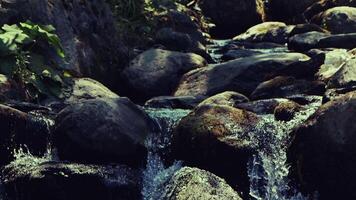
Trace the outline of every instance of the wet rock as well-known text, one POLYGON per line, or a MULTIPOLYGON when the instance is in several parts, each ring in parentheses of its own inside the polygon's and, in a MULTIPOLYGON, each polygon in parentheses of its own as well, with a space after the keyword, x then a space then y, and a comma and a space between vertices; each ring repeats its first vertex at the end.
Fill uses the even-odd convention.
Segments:
POLYGON ((239 93, 231 91, 227 91, 213 96, 208 98, 199 104, 199 106, 206 105, 223 105, 230 106, 234 107, 236 104, 248 102, 249 100, 247 97, 239 93))
POLYGON ((288 1, 280 0, 269 0, 267 5, 266 6, 266 17, 270 22, 270 20, 287 22, 291 23, 292 22, 303 22, 304 20, 302 14, 305 10, 307 8, 313 4, 314 3, 320 1, 318 0, 292 0, 288 1))
POLYGON ((197 96, 195 95, 211 96, 224 91, 235 91, 247 95, 253 92, 260 83, 270 79, 277 75, 278 71, 286 69, 290 67, 301 65, 302 63, 311 60, 308 56, 298 53, 273 53, 269 54, 263 54, 239 59, 216 65, 211 65, 207 67, 194 70, 189 72, 184 75, 179 86, 175 93, 175 96, 197 96))
POLYGON ((195 166, 210 171, 227 180, 230 185, 237 186, 241 190, 248 190, 249 180, 248 182, 246 163, 254 151, 256 143, 249 135, 249 132, 259 120, 258 116, 250 112, 241 110, 230 106, 210 105, 204 105, 198 107, 187 116, 183 118, 175 129, 173 134, 172 145, 172 152, 173 158, 183 160, 189 166, 195 166))
POLYGON ((294 132, 295 138, 293 143, 289 151, 289 159, 292 164, 293 174, 297 179, 301 185, 304 191, 312 193, 317 190, 320 195, 320 199, 352 199, 356 198, 356 194, 354 189, 356 185, 354 181, 356 177, 355 168, 356 159, 355 137, 356 125, 354 122, 356 110, 356 95, 354 91, 341 97, 331 101, 320 107, 316 113, 312 116, 301 126, 294 132))
POLYGON ((309 32, 298 34, 297 34, 289 38, 288 47, 290 49, 303 52, 304 51, 306 51, 310 49, 317 48, 317 45, 321 38, 325 38, 326 37, 330 34, 317 31, 311 31, 313 32, 309 32))
POLYGON ((334 34, 351 33, 352 33, 356 32, 356 8, 354 7, 350 7, 345 6, 341 7, 336 7, 329 9, 313 19, 316 23, 318 23, 324 27, 322 28, 324 28, 334 34))
POLYGON ((72 103, 76 103, 83 100, 104 98, 115 98, 119 97, 119 96, 97 81, 94 80, 89 78, 77 78, 73 80, 73 84, 72 91, 69 97, 65 99, 65 102, 70 104, 72 103))
POLYGON ((356 33, 350 33, 348 34, 341 34, 333 35, 323 38, 321 38, 319 42, 317 44, 317 48, 333 48, 350 49, 354 48, 356 44, 356 33))
POLYGON ((257 99, 280 98, 286 97, 303 94, 312 95, 317 95, 321 96, 324 94, 326 85, 321 81, 316 81, 298 80, 293 77, 279 76, 265 82, 261 83, 251 95, 251 99, 255 100, 257 99))
POLYGON ((310 21, 313 17, 318 15, 329 9, 334 7, 345 6, 356 7, 356 2, 353 0, 319 0, 306 9, 303 14, 306 19, 310 21))
POLYGON ((322 28, 315 24, 297 24, 292 30, 290 33, 289 37, 299 34, 301 34, 315 31, 316 32, 327 33, 328 31, 322 28))
POLYGON ((293 119, 296 113, 300 111, 303 108, 297 103, 292 101, 288 101, 286 102, 282 102, 276 107, 274 111, 274 115, 276 120, 285 121, 289 121, 293 119))
POLYGON ((146 150, 144 143, 148 135, 154 132, 154 124, 147 114, 126 98, 117 98, 113 99, 96 99, 79 102, 75 104, 70 105, 60 112, 56 118, 56 126, 53 135, 54 143, 58 150, 60 159, 83 162, 102 163, 126 163, 132 165, 138 165, 145 162, 146 150))
POLYGON ((179 81, 183 74, 193 69, 204 67, 206 63, 205 59, 198 55, 189 53, 182 53, 157 49, 153 49, 144 52, 138 56, 131 62, 130 66, 123 71, 123 77, 128 87, 127 89, 129 94, 136 97, 145 99, 156 96, 170 95, 179 83, 179 81))
POLYGON ((184 200, 188 199, 207 200, 219 199, 220 200, 243 200, 224 180, 209 172, 196 168, 184 167, 175 173, 171 179, 165 183, 162 190, 163 192, 158 199, 173 200, 184 200))
POLYGON ((275 98, 273 99, 267 99, 259 100, 243 103, 236 104, 235 107, 241 109, 260 115, 269 114, 273 114, 276 107, 282 103, 290 101, 288 99, 280 98, 275 98))
POLYGON ((115 29, 114 21, 110 10, 104 1, 100 0, 86 1, 79 0, 67 1, 54 1, 40 0, 34 1, 13 0, 9 1, 2 1, 0 16, 0 24, 9 24, 21 22, 31 19, 32 22, 43 24, 52 24, 56 29, 67 56, 66 62, 61 61, 55 56, 55 52, 41 52, 48 58, 48 62, 56 61, 59 66, 74 72, 79 75, 96 79, 110 87, 117 86, 117 77, 119 72, 124 66, 128 64, 127 49, 118 38, 118 35, 115 29))
POLYGON ((39 158, 29 157, 22 157, 10 164, 3 169, 3 186, 8 197, 12 199, 24 200, 29 199, 46 200, 50 199, 57 200, 75 200, 80 199, 95 200, 99 199, 108 200, 114 199, 131 200, 137 200, 141 199, 139 183, 140 180, 138 172, 125 166, 108 166, 86 165, 49 161, 39 158))
POLYGON ((153 108, 167 108, 178 109, 176 108, 185 109, 192 109, 198 105, 201 101, 205 99, 204 97, 184 96, 180 96, 176 97, 172 96, 162 96, 158 97, 155 97, 149 100, 144 105, 153 108))
POLYGON ((259 51, 247 49, 237 49, 235 50, 229 50, 225 53, 224 54, 221 59, 225 61, 233 60, 235 59, 248 57, 253 56, 260 54, 263 54, 259 51))
POLYGON ((37 155, 42 155, 46 151, 49 134, 47 128, 47 126, 34 116, 30 115, 26 113, 10 107, 0 104, 0 127, 1 131, 0 136, 0 158, 1 156, 0 165, 8 164, 7 163, 14 159, 13 152, 21 147, 26 147, 32 154, 37 155))
POLYGON ((200 0, 200 6, 205 16, 209 17, 216 26, 216 35, 226 37, 230 37, 234 36, 239 33, 256 24, 262 22, 262 16, 259 11, 261 8, 258 1, 240 0, 227 0, 223 1, 215 0, 200 0))
POLYGON ((253 26, 244 33, 233 38, 237 41, 256 42, 270 42, 274 43, 283 44, 287 42, 287 39, 290 32, 293 28, 293 26, 288 26, 284 23, 280 22, 264 22, 264 23, 253 26))
POLYGON ((356 85, 356 57, 353 58, 345 62, 341 67, 330 79, 328 83, 328 87, 331 88, 351 87, 356 85))

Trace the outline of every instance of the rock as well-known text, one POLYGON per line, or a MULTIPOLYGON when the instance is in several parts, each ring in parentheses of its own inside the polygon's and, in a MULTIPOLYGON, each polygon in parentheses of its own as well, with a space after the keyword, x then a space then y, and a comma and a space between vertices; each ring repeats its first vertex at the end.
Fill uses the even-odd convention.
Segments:
POLYGON ((3 177, 2 175, 3 184, 6 194, 9 198, 22 200, 29 199, 46 200, 50 199, 57 200, 75 200, 80 199, 95 200, 99 199, 108 200, 114 199, 131 200, 137 200, 141 199, 139 183, 140 179, 140 173, 125 166, 107 166, 87 165, 58 162, 53 161, 49 162, 44 159, 27 156, 28 157, 22 157, 7 166, 3 169, 3 177))
POLYGON ((280 98, 285 98, 291 96, 303 94, 312 95, 317 95, 321 96, 324 94, 326 85, 320 81, 316 81, 298 80, 293 77, 279 76, 265 82, 261 83, 251 95, 251 99, 255 100, 257 99, 280 98))
POLYGON ((280 22, 264 22, 264 23, 256 25, 247 30, 246 32, 233 38, 233 39, 237 41, 256 42, 270 42, 274 43, 283 44, 287 42, 287 39, 290 32, 293 28, 293 26, 288 26, 284 23, 280 22))
POLYGON ((317 2, 313 4, 304 11, 303 16, 309 21, 315 16, 319 15, 325 11, 329 9, 334 7, 345 6, 356 7, 356 1, 352 0, 318 0, 317 2))
POLYGON ((223 105, 235 107, 234 106, 239 103, 244 103, 249 101, 249 99, 245 96, 239 93, 231 91, 227 91, 213 96, 208 98, 199 104, 199 106, 206 105, 223 105))
POLYGON ((21 22, 31 19, 32 22, 43 24, 52 24, 56 29, 67 56, 66 63, 54 57, 54 53, 48 52, 41 52, 47 56, 49 62, 56 61, 58 65, 76 73, 80 76, 90 77, 100 81, 111 88, 117 86, 117 77, 119 72, 124 66, 128 64, 127 49, 117 37, 116 27, 110 9, 103 0, 84 1, 80 0, 74 0, 69 2, 56 0, 54 1, 40 0, 34 1, 13 0, 4 2, 1 6, 0 17, 0 24, 9 24, 21 22))
POLYGON ((288 99, 280 98, 275 98, 273 99, 267 99, 259 100, 243 103, 236 104, 235 107, 240 109, 255 113, 256 114, 260 115, 269 114, 273 114, 276 107, 282 103, 290 101, 288 99))
POLYGON ((290 67, 301 65, 303 62, 307 62, 310 60, 308 56, 298 53, 272 53, 268 54, 263 54, 239 59, 216 65, 211 65, 207 67, 194 70, 189 72, 184 75, 175 93, 175 96, 195 96, 199 95, 206 96, 211 96, 224 91, 235 91, 245 95, 250 95, 260 83, 276 76, 280 70, 284 70, 290 67))
POLYGON ((176 32, 171 28, 163 28, 159 30, 158 30, 156 34, 156 42, 163 45, 169 49, 169 50, 178 51, 187 51, 192 48, 193 42, 189 35, 185 33, 176 32))
POLYGON ((72 88, 73 88, 71 93, 69 97, 65 99, 65 102, 70 104, 72 103, 76 103, 83 100, 94 99, 105 98, 103 99, 112 98, 118 98, 119 96, 97 81, 94 80, 89 78, 76 78, 72 81, 74 81, 72 88))
POLYGON ((246 165, 248 160, 253 153, 256 143, 249 135, 250 130, 257 124, 259 120, 258 116, 250 112, 241 110, 233 107, 217 105, 212 105, 207 105, 199 106, 187 116, 183 118, 173 132, 172 145, 172 155, 174 159, 183 160, 189 166, 195 166, 212 172, 217 175, 226 179, 229 184, 234 186, 237 185, 240 190, 248 190, 249 184, 246 165))
POLYGON ((328 31, 322 28, 315 24, 297 24, 292 30, 289 35, 289 37, 299 34, 301 34, 311 32, 315 32, 328 33, 328 31))
POLYGON ((300 34, 295 35, 289 39, 288 46, 288 48, 294 50, 303 52, 314 48, 331 48, 352 49, 356 44, 356 33, 344 34, 330 35, 326 33, 317 32, 313 31, 314 32, 311 32, 300 34))
MULTIPOLYGON (((236 35, 236 34, 244 31, 248 28, 261 22, 262 22, 262 16, 260 12, 261 6, 258 1, 240 0, 226 0, 222 1, 218 0, 200 0, 200 6, 205 16, 209 17, 216 26, 215 35, 222 36, 227 38, 236 35)), ((214 29, 213 32, 214 35, 214 29)))
POLYGON ((344 6, 342 7, 336 7, 329 9, 320 15, 320 17, 316 17, 319 19, 313 19, 315 20, 327 30, 334 34, 351 33, 355 33, 356 31, 356 8, 354 7, 350 7, 344 6))
POLYGON ((298 34, 297 34, 289 38, 288 47, 290 49, 303 52, 304 51, 306 51, 310 49, 317 48, 317 45, 321 38, 325 38, 326 37, 330 34, 317 31, 311 31, 313 32, 309 32, 298 34))
POLYGON ((6 164, 14 159, 13 152, 21 147, 26 146, 30 153, 34 155, 41 155, 46 152, 49 134, 47 128, 49 128, 38 119, 34 116, 28 114, 13 108, 0 104, 0 127, 1 131, 0 136, 0 166, 6 164))
POLYGON ((356 193, 354 189, 356 186, 354 181, 356 177, 355 165, 356 163, 356 143, 356 125, 354 122, 356 110, 356 92, 351 92, 341 97, 331 101, 321 106, 315 114, 308 119, 304 124, 294 131, 295 138, 292 145, 289 150, 289 161, 292 162, 292 173, 300 183, 303 190, 313 193, 317 190, 321 199, 352 199, 356 198, 356 193))
POLYGON ((198 55, 189 53, 182 53, 157 49, 153 49, 144 52, 138 56, 131 62, 130 66, 123 71, 123 77, 128 87, 127 89, 130 96, 134 96, 138 98, 146 99, 155 96, 170 95, 179 83, 179 81, 183 74, 193 69, 204 67, 206 63, 205 59, 198 55))
POLYGON ((171 179, 167 181, 163 187, 162 191, 163 191, 159 198, 154 199, 175 200, 184 200, 188 199, 201 200, 243 200, 224 180, 209 172, 196 168, 184 167, 175 173, 171 179))
POLYGON ((149 100, 144 105, 153 108, 164 108, 179 109, 177 108, 184 109, 192 109, 198 105, 203 99, 204 101, 204 97, 184 96, 175 97, 173 96, 162 96, 158 97, 155 97, 149 100))
POLYGON ((224 54, 221 59, 225 61, 233 60, 235 59, 248 57, 257 55, 262 54, 260 51, 253 50, 247 49, 238 49, 234 50, 229 50, 225 53, 224 54))
POLYGON ((134 165, 142 164, 145 160, 146 153, 145 142, 147 136, 154 132, 154 124, 147 114, 126 98, 117 98, 113 99, 94 99, 80 102, 70 105, 60 112, 56 118, 56 126, 53 133, 53 137, 54 143, 58 150, 60 159, 83 162, 102 163, 113 162, 134 165))
POLYGON ((269 0, 266 6, 266 16, 267 20, 271 21, 277 21, 290 22, 288 23, 295 22, 304 22, 302 14, 305 10, 306 9, 314 3, 320 1, 318 0, 291 0, 287 1, 281 0, 269 0))
POLYGON ((328 83, 328 88, 336 88, 347 87, 351 87, 356 85, 356 57, 353 57, 353 58, 345 62, 341 67, 331 78, 328 83))
POLYGON ((286 102, 282 102, 276 107, 274 111, 274 115, 276 120, 285 121, 289 121, 293 119, 296 113, 300 111, 302 107, 297 103, 292 101, 288 101, 286 102))

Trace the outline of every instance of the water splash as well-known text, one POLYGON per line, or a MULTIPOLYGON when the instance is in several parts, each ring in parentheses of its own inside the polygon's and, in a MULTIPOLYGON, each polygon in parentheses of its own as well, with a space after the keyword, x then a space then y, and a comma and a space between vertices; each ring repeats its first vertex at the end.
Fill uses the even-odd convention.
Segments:
POLYGON ((308 119, 317 109, 321 104, 321 98, 316 98, 314 102, 307 106, 307 108, 297 114, 291 121, 287 122, 276 121, 273 115, 264 115, 261 121, 252 132, 255 138, 259 143, 259 151, 253 156, 248 164, 248 172, 250 180, 250 195, 253 199, 260 200, 307 200, 308 198, 290 188, 288 179, 289 167, 287 163, 287 148, 290 138, 290 134, 293 129, 308 119))
POLYGON ((173 174, 182 167, 182 163, 179 161, 175 162, 172 166, 166 167, 160 155, 166 152, 171 143, 172 131, 179 121, 190 112, 190 110, 174 109, 159 109, 145 108, 146 112, 150 115, 150 117, 156 121, 159 126, 159 130, 157 134, 150 136, 146 142, 146 145, 148 149, 148 153, 147 162, 146 168, 143 173, 143 184, 142 195, 144 200, 159 200, 161 192, 160 192, 162 184, 168 181, 173 174))

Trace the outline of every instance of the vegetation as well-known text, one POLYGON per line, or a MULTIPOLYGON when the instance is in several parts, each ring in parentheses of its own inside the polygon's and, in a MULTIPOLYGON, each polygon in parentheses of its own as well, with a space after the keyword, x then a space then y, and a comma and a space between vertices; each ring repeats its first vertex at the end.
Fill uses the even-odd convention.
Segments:
POLYGON ((64 59, 65 55, 58 36, 54 33, 56 29, 52 26, 45 26, 34 24, 28 21, 27 22, 11 25, 5 25, 0 29, 0 72, 11 78, 22 92, 22 98, 29 101, 37 100, 43 96, 63 97, 62 89, 66 86, 66 78, 69 74, 57 68, 53 62, 50 67, 45 61, 44 56, 38 53, 40 49, 47 49, 47 53, 49 47, 57 54, 60 59, 64 59))

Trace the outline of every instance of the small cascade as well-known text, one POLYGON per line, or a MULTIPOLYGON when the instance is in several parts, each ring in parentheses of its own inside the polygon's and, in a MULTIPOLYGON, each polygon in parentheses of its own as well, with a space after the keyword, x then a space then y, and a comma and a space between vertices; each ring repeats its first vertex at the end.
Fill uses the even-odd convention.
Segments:
POLYGON ((273 115, 264 115, 260 123, 255 128, 255 134, 259 138, 256 138, 259 143, 258 153, 253 156, 248 164, 248 172, 250 180, 250 195, 252 199, 261 200, 306 200, 311 198, 302 195, 289 186, 289 178, 288 180, 289 167, 287 163, 287 148, 290 138, 291 131, 310 117, 321 104, 321 98, 318 98, 316 101, 308 105, 306 109, 296 114, 293 120, 286 122, 276 121, 273 115))
POLYGON ((207 49, 209 54, 216 63, 221 63, 223 54, 222 47, 227 45, 232 40, 210 40, 211 44, 209 44, 207 45, 207 49))
POLYGON ((150 115, 150 117, 156 121, 159 126, 159 130, 157 135, 152 135, 147 141, 148 152, 147 163, 146 168, 143 173, 143 184, 142 195, 144 200, 159 200, 161 192, 160 191, 161 187, 160 186, 167 181, 175 172, 181 168, 181 162, 177 161, 171 167, 166 167, 161 157, 162 153, 166 153, 167 148, 170 146, 171 142, 172 131, 179 121, 190 112, 189 110, 175 109, 161 109, 145 108, 146 112, 150 115))

